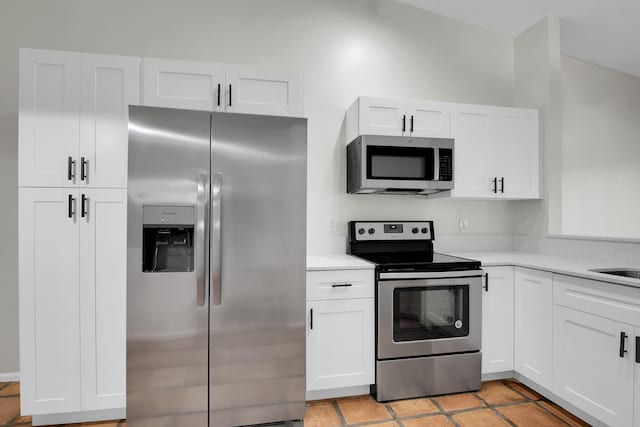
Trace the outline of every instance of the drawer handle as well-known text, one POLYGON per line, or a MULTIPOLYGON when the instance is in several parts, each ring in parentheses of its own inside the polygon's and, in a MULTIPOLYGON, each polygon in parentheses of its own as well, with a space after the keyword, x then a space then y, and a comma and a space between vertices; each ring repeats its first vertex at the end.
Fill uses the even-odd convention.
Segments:
POLYGON ((485 273, 485 284, 484 289, 487 293, 489 290, 489 277, 488 273, 485 273))
POLYGON ((313 310, 311 307, 310 312, 310 330, 313 330, 313 310))
POLYGON ((636 363, 640 364, 640 336, 637 336, 636 339, 636 363))
POLYGON ((629 336, 624 332, 621 332, 620 335, 620 340, 619 357, 621 358, 625 358, 625 353, 629 352, 625 349, 626 338, 629 336))
POLYGON ((331 284, 332 288, 346 287, 350 287, 354 286, 350 283, 346 283, 344 284, 331 284))

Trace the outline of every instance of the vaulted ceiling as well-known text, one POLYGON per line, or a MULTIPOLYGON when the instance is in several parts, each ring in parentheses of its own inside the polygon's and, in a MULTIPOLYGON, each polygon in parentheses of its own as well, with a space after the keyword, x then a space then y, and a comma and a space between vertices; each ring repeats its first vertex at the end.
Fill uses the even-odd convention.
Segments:
POLYGON ((580 59, 626 73, 640 78, 640 0, 397 0, 447 17, 512 36, 516 36, 546 16, 558 16, 561 20, 561 37, 562 53, 580 59))

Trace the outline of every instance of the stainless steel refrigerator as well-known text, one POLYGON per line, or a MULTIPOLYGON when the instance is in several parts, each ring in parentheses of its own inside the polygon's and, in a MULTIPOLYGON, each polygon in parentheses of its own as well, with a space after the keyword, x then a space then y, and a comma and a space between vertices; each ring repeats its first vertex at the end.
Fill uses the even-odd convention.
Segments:
POLYGON ((164 426, 204 427, 227 427, 303 419, 305 405, 306 119, 195 111, 131 106, 129 120, 127 335, 127 415, 129 427, 164 426))

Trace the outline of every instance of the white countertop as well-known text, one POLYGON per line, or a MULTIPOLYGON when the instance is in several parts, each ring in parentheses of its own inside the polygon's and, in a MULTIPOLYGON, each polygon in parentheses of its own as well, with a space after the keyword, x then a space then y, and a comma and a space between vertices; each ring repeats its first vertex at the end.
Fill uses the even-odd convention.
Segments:
POLYGON ((640 266, 627 265, 622 263, 618 265, 614 262, 610 262, 604 263, 600 261, 582 261, 566 258, 535 253, 515 252, 469 252, 449 253, 451 255, 478 260, 485 266, 516 266, 541 270, 605 282, 614 284, 630 286, 640 288, 640 280, 636 279, 588 271, 591 269, 608 268, 640 268, 640 266))
POLYGON ((309 255, 307 258, 307 271, 320 270, 337 270, 360 269, 374 269, 375 265, 359 258, 349 255, 309 255))

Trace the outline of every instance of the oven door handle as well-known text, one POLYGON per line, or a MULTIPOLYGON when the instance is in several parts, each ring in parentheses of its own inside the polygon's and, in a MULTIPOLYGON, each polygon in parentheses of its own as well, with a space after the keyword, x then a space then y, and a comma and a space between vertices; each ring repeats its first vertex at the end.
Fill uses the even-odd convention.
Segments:
POLYGON ((481 270, 465 270, 463 271, 454 271, 432 272, 400 272, 380 273, 379 278, 381 280, 404 279, 443 279, 467 277, 482 277, 483 271, 481 270))

